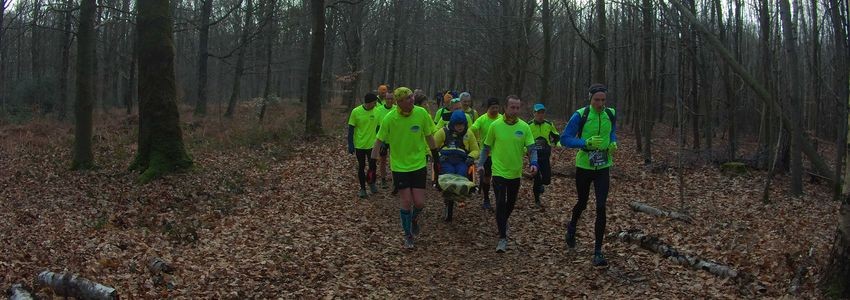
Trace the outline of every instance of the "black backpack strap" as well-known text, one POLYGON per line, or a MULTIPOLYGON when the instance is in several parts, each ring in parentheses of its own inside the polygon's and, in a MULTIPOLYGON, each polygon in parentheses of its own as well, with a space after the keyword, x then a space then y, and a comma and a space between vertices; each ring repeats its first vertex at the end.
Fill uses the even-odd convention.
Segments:
POLYGON ((605 111, 609 118, 611 122, 612 126, 612 128, 615 128, 616 120, 616 116, 612 108, 606 108, 605 111))
POLYGON ((590 104, 583 109, 585 110, 580 112, 580 119, 578 127, 577 135, 578 139, 582 137, 583 128, 587 120, 590 108, 590 104))

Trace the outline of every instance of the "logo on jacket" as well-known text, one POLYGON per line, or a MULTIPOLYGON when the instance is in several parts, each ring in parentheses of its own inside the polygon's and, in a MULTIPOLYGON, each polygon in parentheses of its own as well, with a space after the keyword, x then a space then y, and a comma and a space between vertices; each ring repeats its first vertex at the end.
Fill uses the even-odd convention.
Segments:
POLYGON ((415 125, 410 128, 410 129, 412 133, 418 133, 420 131, 420 127, 417 125, 415 125))
POLYGON ((515 133, 514 133, 516 137, 521 138, 525 135, 524 134, 523 132, 518 130, 519 131, 515 131, 515 133))

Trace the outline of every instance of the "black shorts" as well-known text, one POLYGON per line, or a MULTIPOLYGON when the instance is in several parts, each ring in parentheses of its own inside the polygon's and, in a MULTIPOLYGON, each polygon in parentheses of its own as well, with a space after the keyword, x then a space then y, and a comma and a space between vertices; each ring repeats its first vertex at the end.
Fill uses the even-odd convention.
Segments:
POLYGON ((416 188, 420 189, 424 189, 426 185, 427 167, 421 168, 421 169, 409 172, 392 172, 393 178, 393 183, 397 189, 416 188))
POLYGON ((390 145, 386 143, 382 143, 382 148, 381 146, 379 153, 381 158, 382 157, 386 157, 388 153, 389 146, 390 145))

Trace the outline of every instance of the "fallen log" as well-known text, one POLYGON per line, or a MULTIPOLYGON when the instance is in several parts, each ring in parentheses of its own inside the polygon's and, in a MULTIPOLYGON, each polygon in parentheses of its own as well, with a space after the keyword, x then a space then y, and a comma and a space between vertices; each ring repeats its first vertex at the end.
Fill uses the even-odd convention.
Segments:
POLYGON ((34 299, 31 294, 23 285, 19 284, 13 284, 11 288, 8 290, 9 300, 30 300, 34 299))
POLYGON ((638 211, 646 213, 657 216, 662 216, 685 222, 685 223, 692 224, 694 219, 688 215, 681 213, 673 211, 667 211, 656 208, 640 202, 631 202, 630 206, 634 211, 638 211))
POLYGON ((171 274, 174 270, 168 263, 157 257, 151 257, 148 261, 147 267, 150 272, 156 274, 161 273, 166 273, 171 274))
POLYGON ((788 289, 788 293, 793 295, 797 295, 801 286, 803 285, 803 281, 805 277, 808 272, 808 268, 811 263, 813 256, 814 249, 815 248, 811 247, 808 253, 807 257, 803 258, 798 267, 788 289))
POLYGON ((709 260, 696 257, 683 253, 668 245, 663 242, 656 236, 645 234, 641 230, 631 229, 609 234, 621 241, 640 245, 642 248, 656 252, 666 258, 682 265, 696 269, 703 270, 723 278, 743 278, 749 276, 743 276, 740 272, 729 266, 709 260))
POLYGON ((111 300, 118 299, 117 291, 114 288, 97 283, 81 277, 75 274, 61 273, 56 273, 48 271, 42 271, 37 278, 37 282, 42 285, 48 286, 58 295, 66 297, 73 297, 79 299, 111 300))

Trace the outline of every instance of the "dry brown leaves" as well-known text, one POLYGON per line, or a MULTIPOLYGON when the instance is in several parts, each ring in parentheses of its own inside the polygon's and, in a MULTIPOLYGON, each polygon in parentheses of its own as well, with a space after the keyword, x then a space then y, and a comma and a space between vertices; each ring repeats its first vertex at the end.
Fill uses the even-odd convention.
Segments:
MULTIPOLYGON (((325 118, 330 135, 317 139, 291 138, 291 148, 261 139, 247 147, 233 142, 248 120, 229 122, 210 117, 204 124, 188 121, 184 135, 197 166, 193 171, 169 176, 144 186, 133 183, 136 175, 125 171, 134 152, 134 124, 113 116, 97 125, 95 147, 99 170, 84 172, 68 171, 72 134, 68 125, 40 121, 29 125, 0 128, 4 141, 0 150, 0 228, 0 287, 31 282, 40 270, 69 271, 117 289, 123 298, 270 298, 274 297, 341 298, 361 297, 504 298, 731 298, 784 295, 801 255, 814 246, 816 267, 824 265, 838 210, 824 186, 807 185, 805 198, 786 197, 787 177, 779 176, 771 191, 773 204, 761 204, 760 195, 764 172, 729 178, 710 166, 686 169, 687 197, 684 204, 696 222, 691 225, 630 211, 627 203, 637 200, 664 209, 680 209, 677 181, 673 169, 656 173, 644 168, 629 135, 623 133, 608 205, 608 232, 635 227, 659 236, 678 249, 724 263, 753 275, 768 288, 760 294, 704 272, 687 269, 635 246, 607 240, 605 248, 611 267, 603 272, 590 267, 594 211, 592 203, 580 221, 578 250, 566 251, 563 240, 564 224, 576 200, 572 177, 556 176, 544 197, 545 211, 534 208, 528 179, 523 182, 519 203, 511 219, 511 240, 507 254, 495 254, 496 228, 493 213, 481 210, 479 197, 458 210, 452 225, 440 222, 442 201, 438 193, 429 189, 422 234, 414 251, 403 250, 397 200, 386 189, 364 201, 356 198, 355 158, 345 152, 341 127, 347 116, 327 111, 325 118), (144 266, 152 256, 161 258, 175 268, 173 274, 151 274, 144 266)), ((573 152, 559 149, 554 155, 555 173, 570 173, 573 152)), ((802 297, 821 297, 815 287, 820 270, 816 268, 808 274, 802 297)), ((302 111, 296 106, 272 111, 273 119, 298 119, 281 111, 302 111)), ((675 161, 672 153, 657 152, 657 160, 675 161)), ((265 128, 287 128, 280 120, 268 123, 265 128)), ((674 149, 670 142, 659 139, 657 148, 674 149)), ((49 290, 38 290, 39 295, 50 296, 49 290)))

